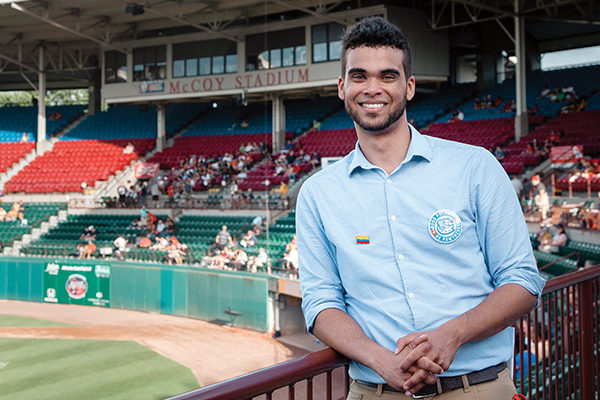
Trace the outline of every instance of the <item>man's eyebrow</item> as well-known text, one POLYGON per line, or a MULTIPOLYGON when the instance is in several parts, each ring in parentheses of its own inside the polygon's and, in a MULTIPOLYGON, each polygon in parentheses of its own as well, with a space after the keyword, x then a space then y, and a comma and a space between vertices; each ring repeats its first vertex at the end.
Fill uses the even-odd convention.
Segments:
POLYGON ((391 69, 385 69, 380 72, 382 74, 391 74, 400 75, 400 71, 399 70, 394 68, 389 68, 391 69))
POLYGON ((361 68, 351 68, 347 73, 347 74, 360 73, 366 73, 367 71, 365 69, 361 68))

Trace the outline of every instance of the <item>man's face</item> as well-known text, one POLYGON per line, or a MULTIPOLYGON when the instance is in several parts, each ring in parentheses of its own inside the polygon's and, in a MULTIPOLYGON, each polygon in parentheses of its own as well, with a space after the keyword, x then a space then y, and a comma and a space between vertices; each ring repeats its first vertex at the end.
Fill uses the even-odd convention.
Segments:
POLYGON ((412 99, 414 95, 415 85, 414 77, 405 78, 403 66, 403 54, 401 50, 387 46, 374 48, 362 46, 357 48, 348 50, 346 57, 345 76, 338 79, 338 96, 344 101, 346 110, 355 123, 366 133, 374 135, 381 135, 389 132, 399 125, 398 121, 404 116, 407 101, 412 99))

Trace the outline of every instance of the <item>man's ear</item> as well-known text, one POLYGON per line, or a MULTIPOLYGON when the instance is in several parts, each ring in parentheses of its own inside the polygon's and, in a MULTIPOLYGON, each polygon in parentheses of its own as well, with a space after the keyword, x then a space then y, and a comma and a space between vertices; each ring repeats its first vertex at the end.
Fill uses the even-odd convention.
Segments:
POLYGON ((412 100, 413 96, 414 98, 415 90, 415 85, 416 85, 414 76, 410 76, 407 81, 407 92, 406 96, 408 101, 412 100))
POLYGON ((346 99, 345 98, 344 95, 344 81, 341 75, 340 75, 338 79, 338 97, 342 100, 346 99))

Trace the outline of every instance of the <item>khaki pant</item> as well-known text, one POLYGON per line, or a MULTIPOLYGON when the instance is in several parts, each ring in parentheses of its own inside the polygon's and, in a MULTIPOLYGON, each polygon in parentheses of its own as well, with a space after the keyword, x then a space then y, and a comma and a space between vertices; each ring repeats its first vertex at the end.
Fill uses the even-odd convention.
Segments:
MULTIPOLYGON (((511 400, 517 392, 510 376, 509 369, 506 368, 498 374, 498 379, 468 387, 468 383, 465 376, 463 379, 464 388, 425 398, 429 400, 511 400)), ((379 394, 377 388, 366 386, 352 381, 347 400, 387 400, 410 399, 413 397, 407 397, 404 393, 388 391, 383 391, 379 394)))

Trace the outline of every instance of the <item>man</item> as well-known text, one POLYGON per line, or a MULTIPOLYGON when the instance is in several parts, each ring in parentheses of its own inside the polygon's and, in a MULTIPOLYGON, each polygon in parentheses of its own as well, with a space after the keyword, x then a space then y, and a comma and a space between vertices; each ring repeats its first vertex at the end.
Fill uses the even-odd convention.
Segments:
POLYGON ((217 249, 219 251, 223 250, 224 248, 228 246, 233 247, 233 243, 232 238, 230 234, 227 229, 227 225, 223 225, 222 228, 217 234, 215 238, 215 243, 214 245, 217 249))
POLYGON ((534 200, 535 204, 539 209, 541 213, 541 221, 542 223, 546 220, 548 212, 550 208, 550 202, 548 193, 545 186, 538 175, 533 175, 531 180, 533 187, 532 196, 534 200))
POLYGON ((338 82, 338 93, 355 124, 358 140, 355 150, 343 159, 314 175, 302 186, 297 205, 297 229, 303 308, 308 329, 321 340, 353 360, 349 372, 354 381, 348 398, 370 398, 377 393, 392 396, 441 394, 434 399, 471 399, 475 392, 479 399, 510 399, 516 392, 505 363, 512 358, 514 334, 509 325, 535 305, 544 283, 538 274, 522 212, 507 175, 491 153, 481 148, 421 135, 406 122, 406 104, 415 94, 415 80, 411 73, 410 49, 401 31, 378 16, 359 21, 344 34, 342 46, 342 73, 338 82))

